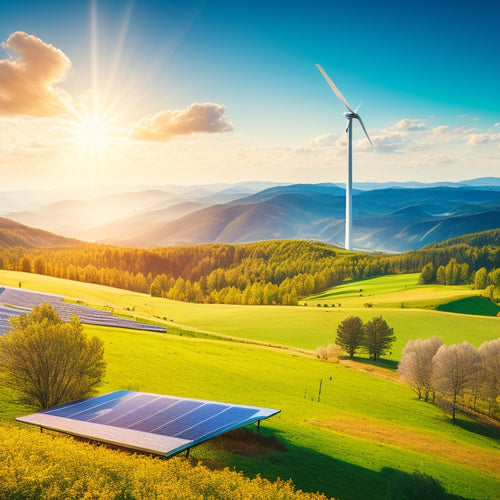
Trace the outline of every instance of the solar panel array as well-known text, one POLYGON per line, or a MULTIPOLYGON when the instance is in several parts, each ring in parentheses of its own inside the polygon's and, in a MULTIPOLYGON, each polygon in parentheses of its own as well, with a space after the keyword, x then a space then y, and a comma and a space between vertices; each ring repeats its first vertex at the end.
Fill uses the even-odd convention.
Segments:
POLYGON ((169 396, 129 391, 116 391, 108 394, 66 404, 35 414, 17 418, 18 421, 91 439, 135 449, 165 455, 172 455, 215 436, 250 423, 262 420, 278 413, 280 410, 169 396))
POLYGON ((60 318, 64 321, 70 321, 73 314, 78 315, 82 323, 101 326, 108 326, 142 330, 144 331, 165 332, 167 328, 159 326, 140 323, 124 318, 113 316, 111 312, 92 308, 77 304, 63 302, 63 297, 58 295, 37 292, 8 287, 0 287, 0 304, 5 304, 0 306, 0 335, 6 334, 10 329, 9 318, 13 316, 18 316, 24 313, 29 313, 33 307, 47 302, 54 307, 60 318), (13 305, 17 307, 8 307, 13 305))

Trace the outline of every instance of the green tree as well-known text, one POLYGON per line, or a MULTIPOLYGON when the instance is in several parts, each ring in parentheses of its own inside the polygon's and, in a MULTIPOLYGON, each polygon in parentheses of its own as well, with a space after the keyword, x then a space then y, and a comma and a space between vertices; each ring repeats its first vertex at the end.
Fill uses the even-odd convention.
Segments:
POLYGON ((494 285, 495 287, 500 288, 500 268, 496 268, 489 273, 488 272, 487 280, 488 284, 494 285))
POLYGON ((418 282, 419 285, 423 285, 430 284, 434 282, 436 278, 436 274, 433 263, 429 261, 423 268, 419 277, 418 282))
POLYGON ((455 258, 450 259, 450 260, 445 268, 445 281, 446 285, 453 285, 457 284, 457 280, 459 275, 459 271, 457 262, 455 258))
POLYGON ((445 271, 445 267, 443 266, 439 266, 436 272, 436 282, 439 284, 444 285, 446 284, 445 271))
POLYGON ((393 330, 381 316, 374 318, 366 323, 364 329, 364 346, 367 350, 369 354, 375 360, 388 351, 397 337, 393 334, 393 330))
POLYGON ((475 277, 475 289, 477 290, 481 290, 486 288, 487 284, 487 270, 484 266, 476 272, 475 277))
POLYGON ((461 284, 465 284, 469 283, 470 273, 470 268, 469 264, 465 263, 463 263, 460 267, 460 272, 459 281, 461 284))
POLYGON ((13 329, 5 336, 0 338, 0 368, 4 381, 19 395, 20 400, 43 410, 60 404, 92 395, 95 389, 102 381, 105 371, 105 363, 103 359, 103 342, 96 337, 87 339, 79 319, 75 314, 70 323, 62 322, 53 307, 46 303, 40 306, 36 306, 30 314, 24 314, 10 320, 13 329))
POLYGON ((350 358, 352 359, 357 349, 363 345, 363 337, 364 333, 362 320, 356 316, 350 316, 339 323, 337 330, 337 336, 334 342, 341 347, 344 351, 348 353, 350 358))

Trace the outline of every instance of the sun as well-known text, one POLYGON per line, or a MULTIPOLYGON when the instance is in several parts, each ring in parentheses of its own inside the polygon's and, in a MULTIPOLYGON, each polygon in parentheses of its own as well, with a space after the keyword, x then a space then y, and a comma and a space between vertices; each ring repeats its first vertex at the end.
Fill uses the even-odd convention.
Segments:
POLYGON ((109 146, 110 139, 109 128, 104 118, 97 116, 98 115, 82 118, 75 128, 75 140, 81 152, 95 152, 100 153, 109 146))

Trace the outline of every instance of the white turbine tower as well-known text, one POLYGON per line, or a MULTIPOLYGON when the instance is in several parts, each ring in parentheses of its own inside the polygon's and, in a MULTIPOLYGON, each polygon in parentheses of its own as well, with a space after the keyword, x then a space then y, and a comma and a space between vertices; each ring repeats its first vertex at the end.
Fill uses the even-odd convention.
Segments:
POLYGON ((347 102, 342 94, 324 70, 319 64, 315 64, 329 85, 348 110, 344 115, 348 121, 346 132, 348 132, 348 177, 346 185, 346 215, 345 238, 345 249, 352 250, 352 120, 357 119, 361 125, 366 136, 373 149, 373 144, 370 138, 359 114, 347 102))

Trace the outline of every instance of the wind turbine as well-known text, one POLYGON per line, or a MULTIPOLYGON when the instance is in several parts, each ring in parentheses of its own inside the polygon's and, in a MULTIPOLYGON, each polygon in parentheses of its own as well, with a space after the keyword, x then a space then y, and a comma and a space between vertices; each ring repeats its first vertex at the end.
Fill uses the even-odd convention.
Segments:
POLYGON ((346 215, 345 238, 345 249, 352 250, 352 120, 357 118, 366 136, 372 147, 374 147, 361 118, 357 112, 357 109, 355 110, 349 105, 342 94, 324 70, 319 64, 315 64, 329 85, 336 95, 346 107, 348 111, 344 113, 344 115, 348 121, 346 132, 348 132, 348 177, 346 185, 346 215))

